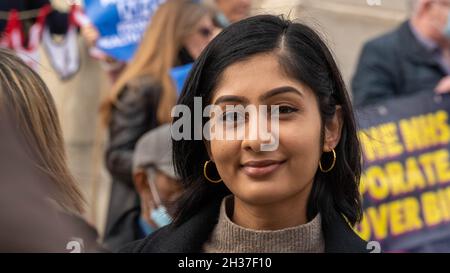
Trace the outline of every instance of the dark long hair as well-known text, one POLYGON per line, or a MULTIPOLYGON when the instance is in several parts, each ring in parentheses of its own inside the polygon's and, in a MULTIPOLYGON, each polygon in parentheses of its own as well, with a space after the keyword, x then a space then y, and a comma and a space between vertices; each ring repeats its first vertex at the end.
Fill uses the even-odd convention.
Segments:
MULTIPOLYGON (((340 141, 336 148, 337 158, 335 167, 328 174, 317 171, 307 205, 307 218, 312 219, 317 213, 321 213, 324 222, 330 222, 333 214, 342 214, 352 226, 361 219, 362 212, 360 197, 358 189, 361 170, 361 156, 355 121, 351 103, 339 70, 329 49, 317 33, 306 25, 289 21, 277 16, 267 15, 260 15, 243 20, 228 27, 209 44, 195 64, 177 104, 189 106, 192 114, 194 110, 194 97, 203 97, 203 107, 209 104, 220 76, 227 67, 261 53, 274 53, 278 58, 281 66, 289 76, 312 89, 317 99, 322 121, 322 144, 324 126, 335 114, 336 106, 341 105, 344 122, 340 141)), ((208 182, 203 175, 203 163, 209 159, 204 141, 194 140, 194 131, 202 128, 196 128, 192 118, 192 140, 173 141, 173 156, 175 167, 186 186, 186 192, 180 199, 174 225, 180 225, 213 200, 218 200, 231 193, 222 182, 218 185, 208 182)), ((204 117, 203 124, 208 120, 204 117)))

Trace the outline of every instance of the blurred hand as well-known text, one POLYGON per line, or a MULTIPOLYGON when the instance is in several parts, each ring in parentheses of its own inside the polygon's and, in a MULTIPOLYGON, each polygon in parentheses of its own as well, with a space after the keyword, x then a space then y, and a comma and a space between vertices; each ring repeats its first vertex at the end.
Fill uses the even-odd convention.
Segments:
POLYGON ((439 94, 450 93, 450 76, 446 76, 439 82, 435 89, 435 92, 439 94))
POLYGON ((99 37, 99 33, 97 29, 94 25, 90 24, 86 25, 81 28, 81 33, 88 45, 90 47, 94 46, 99 37))

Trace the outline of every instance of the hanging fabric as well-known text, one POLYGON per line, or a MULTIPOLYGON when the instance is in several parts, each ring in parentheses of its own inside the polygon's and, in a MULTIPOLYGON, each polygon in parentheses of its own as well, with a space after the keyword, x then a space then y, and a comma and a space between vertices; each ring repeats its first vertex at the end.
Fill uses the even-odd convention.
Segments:
POLYGON ((52 37, 49 27, 45 27, 42 39, 43 46, 48 57, 51 65, 61 80, 68 80, 78 72, 80 68, 80 53, 78 45, 78 37, 77 24, 75 18, 75 6, 72 6, 69 15, 69 25, 68 30, 61 42, 56 42, 52 37))
POLYGON ((29 66, 36 70, 39 65, 39 46, 46 18, 51 11, 51 5, 45 5, 40 9, 35 23, 31 27, 29 31, 28 43, 25 45, 24 33, 22 24, 19 17, 19 13, 16 9, 11 11, 5 30, 4 36, 1 43, 3 43, 16 52, 16 54, 22 58, 29 66))

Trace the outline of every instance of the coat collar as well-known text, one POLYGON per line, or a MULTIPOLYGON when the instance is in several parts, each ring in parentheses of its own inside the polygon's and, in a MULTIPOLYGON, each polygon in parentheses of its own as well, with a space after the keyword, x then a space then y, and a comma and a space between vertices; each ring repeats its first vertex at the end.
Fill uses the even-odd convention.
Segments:
MULTIPOLYGON (((210 235, 218 221, 221 200, 212 202, 189 220, 181 225, 177 227, 168 226, 163 228, 145 241, 141 250, 142 252, 175 253, 198 253, 202 251, 203 244, 208 240, 210 235)), ((368 252, 366 248, 367 243, 357 236, 344 219, 344 218, 336 213, 330 217, 331 221, 327 224, 324 223, 322 227, 324 233, 325 243, 325 252, 330 253, 353 253, 368 252)))
POLYGON ((417 39, 413 32, 412 27, 409 21, 405 21, 398 29, 399 37, 399 42, 397 43, 399 47, 398 51, 407 56, 407 58, 411 60, 416 63, 421 64, 438 67, 442 71, 443 69, 433 56, 432 51, 427 48, 417 39))
POLYGON ((335 211, 333 212, 328 223, 323 221, 322 229, 324 234, 325 242, 325 253, 368 253, 367 242, 363 240, 355 233, 351 227, 344 218, 335 211))

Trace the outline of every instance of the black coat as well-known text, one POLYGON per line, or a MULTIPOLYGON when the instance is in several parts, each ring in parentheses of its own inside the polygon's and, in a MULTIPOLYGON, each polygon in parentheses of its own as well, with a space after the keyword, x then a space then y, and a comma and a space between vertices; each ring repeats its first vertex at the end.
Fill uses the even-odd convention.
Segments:
POLYGON ((415 93, 426 90, 432 92, 438 84, 441 79, 447 75, 445 70, 419 42, 414 35, 408 22, 405 22, 397 29, 391 32, 366 43, 362 51, 357 69, 352 82, 353 101, 356 106, 363 106, 378 103, 394 97, 409 95, 415 93))
POLYGON ((144 237, 138 224, 138 220, 140 216, 140 202, 139 197, 134 187, 132 173, 132 160, 135 146, 140 137, 150 130, 158 126, 157 117, 157 108, 161 91, 160 85, 153 80, 142 77, 133 81, 126 86, 119 97, 118 101, 112 109, 111 120, 109 127, 109 142, 107 146, 105 159, 107 168, 112 177, 112 185, 105 232, 104 239, 105 246, 112 250, 116 250, 133 241, 144 237))
MULTIPOLYGON (((202 252, 202 246, 209 238, 218 220, 221 202, 217 201, 209 205, 205 206, 202 210, 180 226, 175 228, 170 225, 162 228, 144 239, 129 244, 120 252, 133 253, 198 253, 202 252)), ((340 252, 349 253, 355 253, 368 252, 367 247, 367 243, 357 236, 344 219, 336 214, 332 218, 332 225, 327 225, 323 224, 322 229, 324 234, 325 244, 325 252, 329 252, 336 253, 340 252)))

